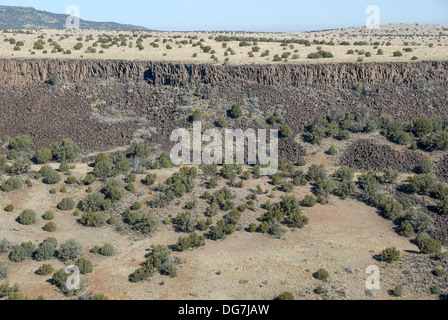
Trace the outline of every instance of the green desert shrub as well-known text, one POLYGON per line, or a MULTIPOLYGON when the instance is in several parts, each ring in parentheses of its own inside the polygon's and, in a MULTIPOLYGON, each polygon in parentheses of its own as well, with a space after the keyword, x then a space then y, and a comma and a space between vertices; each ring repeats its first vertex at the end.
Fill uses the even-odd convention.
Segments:
POLYGON ((323 51, 321 50, 316 52, 308 54, 308 59, 313 59, 328 58, 332 58, 334 57, 332 53, 327 51, 323 51))
POLYGON ((317 201, 315 197, 311 195, 307 195, 301 203, 302 206, 307 207, 314 207, 317 203, 317 201))
POLYGON ((69 185, 73 185, 77 183, 78 182, 76 178, 77 177, 71 176, 67 178, 65 182, 65 183, 69 185))
POLYGON ((71 239, 64 242, 66 243, 61 244, 60 248, 58 252, 58 256, 61 260, 65 262, 70 261, 74 261, 78 258, 82 251, 82 247, 80 243, 76 240, 75 239, 71 239))
POLYGON ((18 152, 27 152, 32 150, 33 144, 33 143, 29 135, 22 135, 14 138, 10 141, 9 145, 9 149, 14 150, 18 152))
POLYGON ((66 173, 70 171, 70 167, 69 163, 65 160, 61 162, 59 167, 59 171, 63 173, 66 173))
POLYGON ((277 300, 295 300, 294 295, 290 292, 283 292, 283 293, 279 295, 274 299, 277 300))
POLYGON ((437 268, 433 270, 433 272, 434 276, 439 277, 443 276, 444 273, 443 270, 439 269, 441 268, 437 268))
POLYGON ((328 155, 333 155, 337 154, 337 149, 333 146, 332 145, 328 151, 328 155))
POLYGON ((328 279, 329 277, 330 276, 328 271, 324 269, 320 269, 315 273, 313 275, 314 277, 319 280, 324 281, 328 279))
POLYGON ((179 238, 174 248, 178 251, 183 251, 187 250, 191 248, 195 249, 200 247, 205 246, 205 236, 201 235, 199 235, 196 233, 191 233, 191 234, 185 237, 179 237, 179 238))
POLYGON ((64 292, 66 292, 68 291, 66 285, 67 279, 71 276, 64 270, 66 269, 61 269, 59 270, 53 274, 52 281, 53 284, 64 292))
POLYGON ((52 232, 56 231, 57 227, 57 226, 54 222, 50 221, 51 222, 46 223, 43 228, 44 231, 48 232, 52 232))
POLYGON ((120 181, 116 180, 111 180, 102 191, 106 198, 111 200, 113 202, 121 200, 121 199, 124 195, 125 191, 123 185, 120 181))
POLYGON ((57 208, 60 210, 65 211, 69 211, 73 209, 74 209, 75 205, 75 201, 71 198, 63 198, 59 204, 58 202, 57 208))
POLYGON ((13 212, 14 210, 14 206, 12 204, 10 204, 8 205, 3 209, 7 212, 13 212))
POLYGON ((0 261, 0 281, 4 279, 8 278, 9 268, 4 262, 0 261))
POLYGON ((197 110, 194 111, 192 116, 192 120, 195 121, 201 121, 203 116, 202 111, 197 109, 197 110))
POLYGON ((149 146, 144 143, 138 143, 134 148, 134 155, 135 157, 144 159, 149 157, 151 152, 151 150, 149 146))
POLYGON ((418 168, 419 173, 422 174, 432 174, 433 172, 433 163, 430 159, 426 159, 422 161, 418 168))
POLYGON ((86 175, 82 181, 84 184, 85 185, 90 185, 97 181, 97 177, 96 179, 95 175, 89 173, 89 174, 86 175))
POLYGON ((38 150, 35 155, 35 159, 36 163, 41 164, 46 164, 52 160, 53 156, 51 150, 50 150, 47 148, 42 148, 38 150))
POLYGON ((240 105, 238 104, 234 104, 231 109, 230 112, 231 117, 235 119, 236 119, 242 116, 243 113, 240 105))
POLYGON ((404 289, 402 285, 400 285, 396 286, 391 292, 391 295, 397 297, 402 297, 404 289))
POLYGON ((177 273, 176 266, 180 261, 174 257, 174 259, 170 258, 170 252, 167 247, 159 245, 160 246, 152 246, 152 250, 148 256, 147 261, 130 276, 129 280, 134 283, 147 280, 154 275, 157 269, 161 274, 169 275, 171 277, 176 277, 177 273))
POLYGON ((95 159, 95 161, 93 173, 97 178, 104 180, 109 177, 111 177, 115 175, 114 165, 113 160, 109 158, 106 154, 102 153, 99 153, 95 159))
POLYGON ((36 213, 32 210, 26 210, 22 212, 18 218, 18 222, 21 224, 26 225, 30 225, 35 224, 37 220, 36 217, 36 213))
POLYGON ((280 137, 287 138, 285 137, 290 137, 293 133, 291 129, 288 125, 284 125, 280 127, 280 132, 279 130, 280 136, 280 137))
POLYGON ((81 274, 89 274, 93 272, 93 263, 87 259, 85 258, 81 258, 76 261, 75 266, 77 266, 79 269, 81 274))
POLYGON ((56 251, 58 244, 57 240, 54 238, 47 238, 41 243, 34 254, 34 258, 38 261, 44 261, 52 259, 56 254, 56 251))
POLYGON ((141 203, 137 201, 136 203, 135 201, 131 207, 131 210, 140 210, 142 208, 142 204, 141 203))
POLYGON ((34 244, 31 242, 23 242, 22 244, 14 246, 14 247, 10 253, 9 252, 9 257, 10 261, 18 263, 23 261, 29 258, 31 258, 36 248, 34 244))
POLYGON ((101 227, 105 225, 106 223, 107 218, 106 217, 103 213, 99 212, 92 212, 90 213, 84 213, 81 218, 80 221, 81 224, 88 227, 101 227))
POLYGON ((36 272, 36 274, 43 276, 46 276, 52 274, 54 271, 54 267, 52 265, 48 264, 43 264, 43 265, 39 267, 39 268, 36 272))
POLYGON ((115 250, 112 244, 106 243, 100 249, 100 254, 104 256, 113 256, 115 254, 115 250))
POLYGON ((430 238, 426 238, 422 240, 418 243, 418 245, 419 249, 422 254, 439 254, 441 251, 442 247, 441 243, 437 240, 430 238))
POLYGON ((43 182, 50 185, 59 183, 62 179, 60 174, 55 170, 49 166, 47 165, 41 168, 39 172, 41 173, 43 178, 43 182))
POLYGON ((149 174, 143 179, 142 183, 148 186, 150 186, 154 185, 155 182, 157 178, 157 175, 155 174, 149 174))
POLYGON ((86 212, 96 212, 101 211, 106 209, 105 198, 104 194, 100 193, 91 193, 86 196, 86 198, 80 201, 78 206, 81 211, 86 212))
POLYGON ((379 258, 382 262, 383 261, 390 263, 397 261, 400 259, 400 251, 393 247, 392 247, 384 250, 380 253, 379 258))
POLYGON ((60 142, 54 143, 52 147, 52 151, 53 157, 57 162, 61 162, 66 161, 70 163, 74 162, 79 155, 80 151, 80 148, 70 139, 65 139, 60 142))
POLYGON ((416 235, 413 227, 411 223, 407 220, 406 220, 402 222, 400 226, 400 235, 406 237, 410 238, 416 235))
POLYGON ((221 118, 218 118, 215 124, 217 126, 221 128, 224 128, 228 126, 228 122, 227 121, 224 117, 219 117, 221 118))
POLYGON ((198 223, 197 219, 194 218, 191 212, 187 211, 178 214, 176 218, 174 220, 174 226, 183 232, 187 232, 189 233, 195 231, 198 223))
POLYGON ((439 295, 442 293, 442 290, 439 285, 435 285, 431 287, 430 286, 430 291, 432 294, 439 295))
POLYGON ((3 183, 2 187, 3 191, 8 192, 10 192, 21 189, 23 185, 21 179, 17 177, 10 177, 3 183))

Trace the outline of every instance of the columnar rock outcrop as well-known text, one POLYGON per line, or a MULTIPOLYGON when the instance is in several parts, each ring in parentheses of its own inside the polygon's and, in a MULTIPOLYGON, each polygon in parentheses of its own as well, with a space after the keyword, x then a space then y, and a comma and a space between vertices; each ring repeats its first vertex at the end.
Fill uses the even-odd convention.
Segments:
POLYGON ((411 87, 423 82, 432 85, 446 84, 448 79, 448 62, 385 63, 361 63, 297 65, 262 65, 222 66, 203 64, 182 64, 140 61, 96 60, 40 60, 0 59, 0 84, 35 85, 47 81, 50 74, 57 74, 61 80, 73 83, 78 83, 90 78, 114 79, 120 82, 132 82, 145 81, 156 86, 168 85, 173 86, 179 86, 186 84, 204 83, 213 85, 229 81, 240 81, 262 85, 303 87, 312 84, 315 89, 349 89, 359 83, 372 86, 381 85, 403 85, 411 87))

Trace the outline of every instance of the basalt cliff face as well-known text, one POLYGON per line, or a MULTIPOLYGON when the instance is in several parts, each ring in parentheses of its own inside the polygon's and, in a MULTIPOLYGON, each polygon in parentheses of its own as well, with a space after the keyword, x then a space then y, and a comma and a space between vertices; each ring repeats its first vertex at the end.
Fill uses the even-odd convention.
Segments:
MULTIPOLYGON (((376 64, 256 65, 239 66, 191 65, 169 63, 116 61, 110 60, 29 60, 2 59, 0 63, 0 135, 30 134, 34 140, 36 148, 46 147, 63 138, 71 138, 87 152, 108 150, 129 145, 131 141, 142 138, 154 145, 160 145, 166 149, 170 147, 170 134, 175 129, 191 126, 187 119, 194 109, 203 109, 205 126, 211 127, 218 117, 224 116, 232 104, 239 103, 245 108, 244 117, 231 121, 229 125, 241 128, 269 128, 265 120, 276 111, 284 111, 286 123, 298 134, 317 117, 324 115, 330 110, 337 108, 346 113, 359 105, 367 105, 374 117, 387 112, 399 120, 411 120, 421 116, 441 116, 448 120, 448 62, 387 63, 376 64), (57 74, 59 81, 55 86, 48 83, 51 74, 57 74)), ((280 154, 295 160, 302 150, 293 140, 282 139, 280 154)), ((7 153, 3 147, 0 152, 7 153)))
POLYGON ((270 86, 299 87, 312 86, 316 89, 350 89, 356 84, 361 83, 372 86, 387 85, 396 85, 417 86, 423 81, 431 85, 446 84, 448 79, 448 62, 391 63, 371 64, 326 64, 304 65, 256 65, 234 66, 220 66, 201 64, 182 64, 138 61, 134 62, 109 60, 12 60, 2 59, 0 63, 0 84, 7 85, 37 85, 47 80, 50 74, 58 74, 60 80, 73 83, 80 83, 89 79, 107 79, 114 78, 121 82, 132 82, 145 81, 152 85, 159 86, 177 86, 200 83, 213 85, 217 85, 230 81, 239 81, 270 86))

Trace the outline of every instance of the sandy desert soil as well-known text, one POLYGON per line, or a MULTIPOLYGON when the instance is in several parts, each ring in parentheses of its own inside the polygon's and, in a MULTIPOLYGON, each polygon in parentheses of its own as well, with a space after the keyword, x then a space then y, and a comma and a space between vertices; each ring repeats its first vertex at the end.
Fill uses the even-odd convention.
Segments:
MULTIPOLYGON (((83 245, 83 256, 94 262, 94 272, 81 279, 88 281, 88 289, 94 292, 102 292, 112 299, 272 299, 275 295, 288 290, 300 299, 391 299, 387 292, 396 284, 397 272, 389 274, 384 263, 376 261, 373 257, 386 247, 397 247, 406 256, 408 252, 418 251, 417 247, 395 232, 393 223, 382 218, 375 209, 354 200, 341 200, 332 196, 329 205, 304 209, 311 223, 302 230, 288 231, 281 240, 266 235, 249 233, 243 229, 260 217, 262 209, 244 212, 241 224, 243 228, 223 241, 208 241, 204 249, 173 254, 184 261, 179 268, 178 277, 173 279, 159 275, 154 276, 150 282, 130 283, 127 277, 145 260, 144 256, 151 245, 175 243, 181 234, 175 232, 172 227, 162 225, 155 234, 147 238, 127 233, 119 233, 111 226, 95 229, 83 227, 72 214, 73 210, 68 212, 58 211, 54 205, 67 195, 79 201, 85 194, 82 188, 68 187, 68 194, 48 195, 52 187, 33 180, 34 186, 10 193, 1 193, 0 208, 12 203, 16 208, 13 213, 0 213, 0 239, 6 238, 14 244, 30 240, 37 245, 48 236, 54 237, 61 243, 74 237, 83 245), (385 284, 369 298, 365 294, 366 268, 371 265, 377 265, 382 269, 381 280, 385 284), (58 229, 53 234, 46 233, 41 228, 44 222, 40 217, 47 210, 55 210, 58 229), (34 209, 38 215, 38 224, 31 226, 23 226, 14 221, 23 209, 34 209), (112 243, 118 252, 112 257, 103 257, 89 253, 90 248, 106 243, 112 243), (330 280, 324 283, 313 278, 312 273, 323 267, 330 271, 330 280), (322 296, 316 295, 313 291, 320 284, 327 292, 322 296)), ((42 263, 30 260, 17 264, 8 262, 11 282, 21 284, 23 293, 33 298, 42 295, 48 299, 67 299, 48 280, 50 276, 39 276, 34 273, 42 263)), ((270 190, 274 187, 269 184, 267 177, 260 180, 249 181, 243 189, 232 190, 237 193, 236 205, 243 201, 252 188, 259 184, 263 190, 270 190)), ((123 206, 127 206, 138 198, 144 204, 152 199, 151 190, 136 182, 136 191, 124 201, 123 206)), ((307 158, 309 163, 325 164, 330 172, 336 168, 334 159, 320 152, 307 158)), ((85 164, 78 164, 72 172, 74 177, 81 178, 92 169, 85 164)), ((293 194, 300 200, 312 192, 309 187, 296 187, 293 194)), ((191 196, 181 199, 178 210, 187 202, 203 193, 204 188, 196 188, 191 196)), ((158 174, 158 182, 162 182, 177 169, 166 169, 162 171, 153 171, 158 174)), ((419 299, 430 298, 429 294, 416 296, 410 290, 403 299, 419 299)), ((158 210, 157 215, 161 220, 174 211, 170 210, 158 210)), ((195 214, 200 216, 207 204, 200 202, 195 214)), ((56 260, 49 261, 57 270, 65 266, 56 260)), ((261 195, 260 204, 268 200, 267 195, 261 195)), ((7 255, 2 254, 0 260, 8 261, 7 255)), ((276 199, 284 192, 274 191, 276 199)), ((31 170, 39 170, 37 165, 31 170)), ((95 183, 94 189, 100 187, 95 183)))
POLYGON ((273 62, 274 56, 289 52, 288 63, 328 63, 357 62, 360 57, 365 62, 410 62, 414 56, 419 60, 434 61, 447 60, 448 30, 447 26, 429 25, 399 25, 384 25, 378 30, 370 30, 366 28, 353 28, 289 34, 285 33, 208 32, 129 32, 125 33, 105 31, 105 32, 85 30, 70 31, 62 30, 45 30, 33 31, 27 34, 23 31, 2 31, 0 38, 0 54, 0 58, 18 58, 101 59, 136 60, 165 61, 184 63, 270 64, 283 62, 273 62), (214 40, 216 36, 272 38, 274 42, 259 42, 255 44, 249 40, 249 46, 240 46, 240 41, 226 41, 226 49, 222 43, 214 40), (308 54, 316 52, 319 45, 322 50, 331 52, 335 58, 319 59, 307 59, 308 54), (117 44, 103 49, 100 42, 95 48, 94 43, 105 35, 118 39, 117 44), (309 46, 295 44, 281 46, 282 40, 297 39, 309 40, 313 45, 309 46), (65 51, 70 50, 72 54, 51 53, 53 48, 48 41, 50 39, 59 44, 65 51), (9 42, 10 38, 24 42, 19 51, 13 51, 17 45, 9 42), (42 49, 34 49, 34 43, 40 39, 45 43, 42 49), (207 54, 198 46, 192 46, 200 42, 205 47, 210 46, 210 50, 207 54), (315 40, 319 42, 323 40, 328 43, 332 41, 334 45, 313 43, 315 40), (258 51, 253 52, 253 57, 248 56, 254 46, 259 47, 258 51), (401 51, 404 55, 400 57, 392 56, 395 51, 401 51), (137 46, 137 40, 142 37, 142 51, 137 46), (80 50, 73 49, 78 42, 84 44, 80 50), (235 53, 224 56, 228 47, 235 53), (86 53, 89 47, 95 49, 96 53, 86 53), (367 42, 366 45, 353 45, 360 41, 367 42), (269 55, 264 57, 260 55, 269 49, 269 55), (383 50, 384 55, 377 55, 378 49, 383 50), (411 48, 412 52, 405 52, 403 48, 411 48), (354 50, 355 54, 347 54, 347 50, 354 50), (365 57, 367 52, 371 53, 371 57, 365 57), (340 45, 346 41, 351 45, 340 45), (151 43, 160 45, 154 48, 151 43), (91 35, 91 40, 85 41, 91 35), (187 39, 187 43, 182 44, 187 39))

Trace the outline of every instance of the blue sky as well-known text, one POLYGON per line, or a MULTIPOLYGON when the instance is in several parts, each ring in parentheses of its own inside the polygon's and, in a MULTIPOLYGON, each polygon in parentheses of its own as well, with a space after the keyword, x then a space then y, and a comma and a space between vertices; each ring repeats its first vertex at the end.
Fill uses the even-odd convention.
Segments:
POLYGON ((57 13, 64 13, 67 6, 76 5, 80 8, 81 18, 85 20, 100 21, 109 21, 132 24, 146 27, 151 29, 177 31, 214 30, 230 30, 290 32, 365 25, 367 15, 365 11, 368 5, 377 5, 381 11, 381 24, 398 23, 441 24, 448 25, 448 0, 305 0, 163 0, 159 1, 145 0, 67 0, 8 0, 0 1, 0 5, 29 6, 42 10, 57 13))

